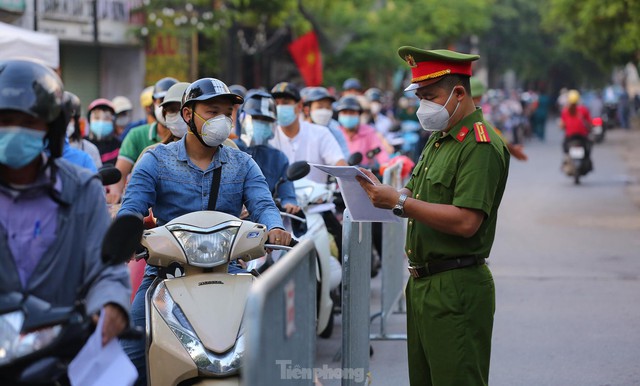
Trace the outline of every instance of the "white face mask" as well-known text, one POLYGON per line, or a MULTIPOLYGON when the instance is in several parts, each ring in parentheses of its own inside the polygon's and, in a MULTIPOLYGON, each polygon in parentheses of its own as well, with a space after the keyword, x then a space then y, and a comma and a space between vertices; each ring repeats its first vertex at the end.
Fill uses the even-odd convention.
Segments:
MULTIPOLYGON (((451 119, 446 107, 453 94, 454 90, 452 90, 450 95, 444 105, 441 105, 424 99, 420 100, 420 105, 416 113, 417 116, 423 129, 427 131, 441 131, 446 129, 448 121, 451 119)), ((459 101, 452 115, 456 112, 460 102, 459 101)))
POLYGON ((155 105, 154 110, 154 115, 158 123, 159 123, 164 126, 166 126, 166 121, 164 117, 162 115, 163 108, 159 105, 155 105))
POLYGON ((187 133, 188 127, 186 123, 178 113, 171 114, 167 114, 165 118, 166 125, 175 137, 181 138, 187 133))
POLYGON ((330 109, 322 108, 320 109, 315 109, 310 112, 310 116, 312 121, 318 125, 327 126, 331 120, 334 112, 330 109))
POLYGON ((204 123, 200 134, 205 144, 211 147, 217 147, 228 138, 232 130, 233 123, 230 117, 220 114, 208 120, 204 123))

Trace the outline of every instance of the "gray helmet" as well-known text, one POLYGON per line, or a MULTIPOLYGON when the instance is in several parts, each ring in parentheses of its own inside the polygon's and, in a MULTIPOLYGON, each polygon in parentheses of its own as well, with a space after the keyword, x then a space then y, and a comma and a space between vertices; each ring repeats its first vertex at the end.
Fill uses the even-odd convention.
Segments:
POLYGON ((355 78, 349 78, 344 81, 342 88, 344 90, 348 90, 352 89, 361 90, 362 88, 361 84, 359 80, 355 78))
POLYGON ((225 83, 215 78, 202 78, 192 83, 185 91, 182 100, 182 106, 183 108, 191 105, 197 101, 202 101, 220 97, 227 98, 234 104, 241 104, 245 101, 241 96, 231 92, 225 83))
POLYGON ((247 89, 243 86, 238 84, 234 84, 229 86, 229 89, 231 92, 241 96, 244 98, 245 97, 247 93, 247 89))
POLYGON ((326 88, 322 87, 313 87, 305 93, 305 95, 303 98, 303 104, 307 105, 320 100, 327 99, 331 100, 331 102, 335 102, 336 98, 332 95, 329 92, 326 88))
POLYGON ((166 77, 159 80, 155 83, 153 91, 153 96, 152 94, 154 100, 164 98, 169 88, 178 82, 178 80, 174 78, 170 77, 166 77))
POLYGON ((243 104, 240 108, 239 113, 256 117, 260 117, 270 121, 276 121, 276 107, 274 98, 267 92, 260 90, 250 90, 246 96, 243 104))
POLYGON ((381 102, 383 97, 383 94, 381 90, 377 88, 369 88, 364 94, 370 102, 377 101, 377 102, 381 102))
POLYGON ((342 97, 335 105, 335 109, 338 113, 344 110, 350 110, 355 111, 362 112, 362 108, 358 100, 355 96, 350 95, 342 97))
POLYGON ((160 106, 163 106, 169 103, 176 102, 181 104, 183 96, 185 91, 191 84, 187 82, 179 82, 176 83, 168 89, 166 95, 165 93, 164 99, 160 106))
POLYGON ((273 87, 270 92, 274 98, 285 97, 292 98, 295 102, 299 102, 301 100, 300 93, 297 87, 291 83, 287 82, 280 82, 273 87))

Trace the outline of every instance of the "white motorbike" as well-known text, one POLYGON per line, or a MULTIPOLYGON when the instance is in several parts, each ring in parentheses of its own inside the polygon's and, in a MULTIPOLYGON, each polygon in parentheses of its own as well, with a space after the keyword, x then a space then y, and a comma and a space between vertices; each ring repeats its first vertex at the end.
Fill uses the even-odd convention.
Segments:
MULTIPOLYGON (((265 255, 265 245, 267 238, 267 229, 264 225, 242 220, 221 212, 201 211, 179 216, 165 225, 143 232, 142 250, 135 258, 145 258, 148 264, 159 268, 159 274, 146 292, 146 342, 148 383, 155 386, 186 384, 238 385, 240 381, 238 376, 245 348, 244 332, 241 324, 249 290, 255 278, 249 273, 230 274, 227 269, 230 262, 237 259, 248 261, 265 255)), ((274 249, 290 249, 282 246, 266 245, 274 249)))

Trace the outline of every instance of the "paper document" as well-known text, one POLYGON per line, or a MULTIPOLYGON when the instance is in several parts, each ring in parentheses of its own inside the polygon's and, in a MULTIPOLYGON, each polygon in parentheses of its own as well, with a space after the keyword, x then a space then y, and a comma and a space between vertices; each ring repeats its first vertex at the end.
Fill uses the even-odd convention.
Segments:
POLYGON ((309 165, 318 169, 337 178, 343 198, 353 220, 357 222, 400 222, 400 218, 394 215, 390 209, 382 209, 374 207, 369 198, 366 192, 355 177, 360 176, 371 182, 370 178, 365 174, 356 166, 329 166, 309 163, 309 165))
POLYGON ((99 321, 94 332, 89 338, 86 343, 77 355, 69 365, 68 370, 68 375, 71 385, 94 386, 129 386, 133 385, 139 375, 135 367, 123 350, 117 338, 112 339, 106 346, 102 347, 102 336, 103 314, 101 313, 99 321))

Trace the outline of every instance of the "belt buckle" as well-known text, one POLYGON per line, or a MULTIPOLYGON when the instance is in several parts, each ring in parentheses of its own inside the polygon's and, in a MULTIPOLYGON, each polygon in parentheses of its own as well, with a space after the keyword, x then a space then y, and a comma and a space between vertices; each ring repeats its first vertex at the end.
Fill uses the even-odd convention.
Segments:
POLYGON ((419 278, 419 275, 417 270, 416 268, 418 267, 410 266, 409 265, 408 269, 410 273, 410 275, 414 278, 419 278))

